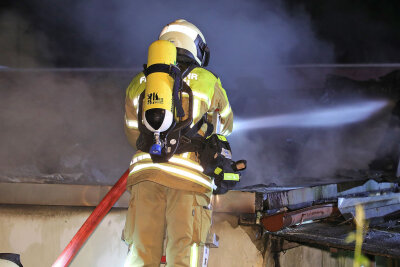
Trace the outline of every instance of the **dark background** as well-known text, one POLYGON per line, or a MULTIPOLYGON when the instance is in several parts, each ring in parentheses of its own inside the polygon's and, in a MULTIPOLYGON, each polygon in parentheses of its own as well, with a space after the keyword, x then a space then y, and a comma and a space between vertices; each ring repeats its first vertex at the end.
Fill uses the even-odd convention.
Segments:
POLYGON ((297 186, 337 181, 339 172, 347 179, 365 178, 358 171, 367 169, 376 156, 397 149, 398 133, 396 123, 389 125, 393 118, 391 111, 398 98, 394 93, 371 94, 371 90, 393 92, 397 90, 397 78, 387 86, 379 84, 365 94, 363 89, 351 83, 328 82, 333 73, 361 80, 375 79, 395 69, 397 65, 386 65, 400 62, 400 33, 400 1, 249 1, 239 0, 187 2, 178 0, 166 1, 153 0, 143 1, 97 1, 3 0, 0 5, 0 66, 4 66, 0 74, 0 178, 7 181, 29 181, 110 184, 128 167, 133 151, 126 142, 123 131, 124 92, 131 79, 146 61, 147 46, 156 39, 164 25, 178 18, 185 18, 199 27, 204 34, 211 51, 210 69, 220 76, 233 108, 236 122, 282 114, 299 114, 318 113, 328 108, 333 110, 334 116, 324 118, 334 126, 299 127, 291 125, 232 133, 230 138, 235 158, 247 158, 249 167, 243 178, 242 185, 273 184, 284 186, 297 186), (388 102, 388 109, 375 111, 368 119, 344 125, 339 122, 347 115, 341 115, 341 108, 383 100, 388 102), (338 68, 330 64, 357 64, 372 64, 383 63, 386 67, 361 66, 338 68), (386 151, 378 152, 382 143, 388 143, 386 151))
POLYGON ((290 64, 313 63, 353 63, 400 62, 400 23, 398 16, 400 9, 400 2, 393 0, 384 1, 364 0, 348 1, 344 0, 330 1, 322 1, 316 0, 304 1, 285 0, 281 1, 207 1, 188 3, 181 1, 171 1, 167 4, 162 4, 162 1, 79 1, 19 0, 21 1, 2 0, 0 15, 10 12, 23 18, 28 24, 26 31, 39 32, 47 39, 47 51, 40 58, 48 65, 58 67, 131 67, 141 63, 131 55, 118 52, 120 48, 134 50, 147 45, 151 35, 154 39, 164 24, 178 17, 183 17, 191 20, 203 30, 208 38, 211 31, 221 29, 209 26, 217 20, 225 21, 224 30, 225 42, 235 40, 236 36, 229 37, 230 33, 235 34, 241 32, 236 29, 242 20, 244 25, 248 24, 248 20, 263 22, 272 12, 282 13, 289 17, 301 17, 309 22, 309 26, 317 38, 329 44, 334 52, 332 58, 308 58, 296 52, 302 50, 302 43, 298 43, 292 54, 283 62, 290 64), (136 37, 135 31, 142 34, 143 39, 129 38, 129 34, 136 37))
MULTIPOLYGON (((224 30, 216 34, 226 36, 225 42, 235 41, 242 30, 237 28, 241 23, 245 26, 254 22, 253 27, 268 27, 268 18, 271 12, 283 16, 283 23, 292 23, 290 19, 285 21, 285 18, 300 18, 307 23, 317 39, 327 43, 333 50, 332 58, 316 57, 309 58, 294 51, 282 62, 288 64, 315 63, 355 63, 400 62, 400 23, 398 16, 400 9, 400 2, 393 0, 383 1, 365 0, 347 1, 343 0, 333 1, 321 1, 317 0, 305 1, 286 0, 282 1, 215 1, 205 1, 201 3, 187 3, 183 1, 171 1, 167 4, 157 1, 78 1, 23 0, 17 1, 3 0, 0 6, 0 15, 11 12, 16 16, 21 16, 27 23, 26 31, 42 33, 47 40, 46 53, 40 56, 40 60, 46 62, 45 66, 64 67, 132 67, 141 63, 146 57, 134 58, 135 52, 123 54, 118 51, 126 51, 138 49, 143 53, 151 37, 155 38, 164 24, 179 17, 190 19, 205 32, 205 36, 210 38, 212 31, 224 30), (211 26, 217 21, 225 21, 223 27, 217 25, 211 26)), ((296 51, 301 51, 304 44, 298 42, 296 51)), ((274 35, 265 38, 276 38, 274 35)), ((237 53, 240 57, 240 46, 237 53)))

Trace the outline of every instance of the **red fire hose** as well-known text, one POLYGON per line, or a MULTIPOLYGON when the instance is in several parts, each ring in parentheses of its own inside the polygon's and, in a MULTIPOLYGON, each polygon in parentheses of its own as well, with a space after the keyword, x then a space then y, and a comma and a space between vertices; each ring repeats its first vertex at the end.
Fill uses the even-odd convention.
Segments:
POLYGON ((98 225, 114 204, 119 199, 126 189, 127 178, 129 173, 129 168, 111 189, 91 214, 60 255, 51 267, 64 267, 69 265, 69 264, 82 246, 98 225))

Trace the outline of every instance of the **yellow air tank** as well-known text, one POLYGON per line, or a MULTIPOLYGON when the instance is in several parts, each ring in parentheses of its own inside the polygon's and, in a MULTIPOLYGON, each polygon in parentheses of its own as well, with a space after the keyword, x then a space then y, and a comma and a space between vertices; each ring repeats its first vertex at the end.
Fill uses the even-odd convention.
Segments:
MULTIPOLYGON (((173 122, 174 118, 173 90, 174 80, 168 73, 154 69, 146 78, 146 85, 145 92, 142 115, 144 124, 146 128, 155 133, 161 133, 169 129, 173 122)), ((174 44, 165 40, 157 40, 150 45, 148 52, 148 57, 147 68, 150 69, 155 64, 176 65, 177 50, 174 44)))

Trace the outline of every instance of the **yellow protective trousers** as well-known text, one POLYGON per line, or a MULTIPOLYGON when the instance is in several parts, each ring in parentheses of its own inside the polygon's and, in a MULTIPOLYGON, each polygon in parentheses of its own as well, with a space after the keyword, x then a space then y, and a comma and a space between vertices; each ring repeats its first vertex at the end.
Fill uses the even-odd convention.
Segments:
POLYGON ((134 185, 130 188, 131 194, 131 198, 126 220, 125 227, 123 231, 123 238, 130 248, 127 258, 125 262, 125 267, 154 266, 159 267, 163 249, 164 234, 167 233, 166 252, 166 256, 167 266, 181 267, 196 266, 197 262, 196 256, 197 252, 196 248, 205 242, 211 223, 211 212, 209 209, 209 199, 206 195, 190 191, 174 189, 149 181, 144 181, 134 185))

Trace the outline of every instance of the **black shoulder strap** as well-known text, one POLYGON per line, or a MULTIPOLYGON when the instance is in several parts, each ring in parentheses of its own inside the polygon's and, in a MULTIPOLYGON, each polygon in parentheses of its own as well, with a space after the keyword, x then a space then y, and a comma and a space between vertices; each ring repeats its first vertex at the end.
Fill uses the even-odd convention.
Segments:
POLYGON ((183 135, 188 138, 190 138, 194 137, 201 128, 203 124, 207 123, 207 130, 204 136, 205 138, 211 135, 214 129, 214 128, 213 124, 208 122, 207 119, 207 113, 205 113, 200 120, 196 123, 190 128, 190 126, 188 129, 183 135))
POLYGON ((185 114, 182 106, 182 102, 178 95, 179 91, 182 90, 183 83, 183 79, 196 67, 194 64, 191 64, 182 74, 179 69, 179 68, 175 67, 179 70, 179 74, 178 72, 174 73, 173 79, 174 77, 175 81, 173 92, 173 96, 175 105, 177 112, 177 116, 181 118, 185 116, 185 114), (179 87, 176 88, 177 84, 177 79, 179 79, 179 87))
POLYGON ((197 67, 195 64, 190 64, 192 65, 189 65, 187 69, 182 73, 182 79, 184 79, 191 71, 197 67))
MULTIPOLYGON (((187 130, 187 131, 183 133, 184 136, 190 139, 190 138, 194 137, 201 128, 204 123, 208 124, 207 125, 207 130, 204 137, 207 137, 212 134, 214 127, 212 124, 207 121, 207 113, 205 113, 199 121, 190 128, 189 126, 187 130)), ((186 77, 192 70, 200 66, 194 65, 196 64, 191 64, 183 73, 182 78, 186 77)))
POLYGON ((213 126, 211 123, 207 122, 207 113, 202 116, 202 117, 196 124, 191 127, 193 128, 187 127, 186 132, 185 132, 181 135, 180 140, 179 146, 176 152, 178 154, 186 152, 197 152, 201 151, 204 147, 205 142, 206 138, 207 137, 211 135, 213 131, 213 126), (201 126, 205 123, 207 123, 207 130, 204 136, 204 137, 198 134, 198 132, 201 128, 201 126))
POLYGON ((173 66, 174 65, 160 64, 154 64, 147 67, 148 66, 143 66, 145 67, 143 72, 146 77, 151 74, 157 72, 161 72, 169 74, 171 73, 171 66, 173 66))

